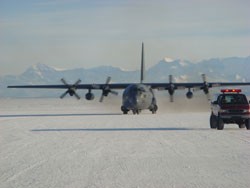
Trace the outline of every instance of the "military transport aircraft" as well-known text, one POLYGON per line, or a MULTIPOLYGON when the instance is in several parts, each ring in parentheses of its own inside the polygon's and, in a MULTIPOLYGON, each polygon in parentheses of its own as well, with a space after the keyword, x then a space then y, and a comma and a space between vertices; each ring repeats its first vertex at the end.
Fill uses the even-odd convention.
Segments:
POLYGON ((142 110, 149 109, 154 115, 158 109, 156 101, 156 98, 154 94, 153 89, 164 90, 168 90, 170 97, 170 101, 173 102, 173 97, 175 90, 180 89, 188 89, 186 96, 189 100, 193 97, 193 93, 190 89, 197 90, 203 90, 206 95, 208 99, 210 99, 209 92, 209 88, 215 87, 230 86, 243 86, 250 85, 250 82, 216 82, 212 83, 206 81, 206 77, 204 73, 202 76, 203 82, 197 83, 173 83, 173 76, 169 74, 169 83, 143 83, 144 77, 144 45, 142 42, 141 65, 141 74, 140 83, 110 83, 112 77, 108 77, 105 84, 80 84, 81 80, 80 79, 73 84, 68 84, 63 78, 61 80, 63 84, 59 85, 26 85, 12 86, 8 86, 8 88, 27 88, 50 89, 68 89, 59 98, 64 98, 68 94, 71 96, 75 96, 78 100, 80 97, 76 92, 77 89, 84 89, 88 90, 85 96, 86 100, 94 100, 94 94, 90 91, 95 90, 102 90, 102 94, 100 99, 100 103, 110 93, 118 96, 118 93, 112 89, 124 89, 121 109, 123 114, 127 114, 131 110, 135 114, 139 114, 142 110))

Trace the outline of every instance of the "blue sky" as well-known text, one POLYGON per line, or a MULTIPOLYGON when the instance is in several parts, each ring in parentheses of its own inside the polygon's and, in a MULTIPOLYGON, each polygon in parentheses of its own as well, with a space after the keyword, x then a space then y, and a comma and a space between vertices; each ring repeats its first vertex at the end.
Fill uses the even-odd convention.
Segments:
POLYGON ((72 68, 81 67, 88 68, 103 65, 110 65, 128 69, 139 69, 141 41, 144 41, 146 66, 152 66, 165 57, 170 57, 174 59, 184 59, 194 61, 217 57, 250 56, 250 0, 177 0, 173 1, 167 0, 107 0, 49 0, 0 0, 0 75, 13 74, 19 74, 32 64, 41 63, 60 68, 72 68))

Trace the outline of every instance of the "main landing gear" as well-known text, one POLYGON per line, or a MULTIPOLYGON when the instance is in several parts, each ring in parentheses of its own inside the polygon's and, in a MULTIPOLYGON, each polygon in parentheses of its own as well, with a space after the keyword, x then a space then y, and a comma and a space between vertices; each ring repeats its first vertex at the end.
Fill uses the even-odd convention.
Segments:
MULTIPOLYGON (((133 111, 132 109, 132 113, 135 115, 136 114, 140 114, 141 112, 142 111, 138 109, 134 109, 133 111)), ((122 106, 121 109, 123 113, 124 114, 128 114, 129 110, 127 109, 122 106)))
POLYGON ((158 106, 156 104, 153 106, 154 107, 149 110, 153 113, 151 114, 155 114, 158 109, 158 106))
MULTIPOLYGON (((157 109, 158 111, 158 106, 156 105, 154 105, 153 108, 149 108, 149 110, 153 113, 151 114, 156 114, 157 109)), ((136 113, 137 115, 141 113, 142 110, 140 109, 134 109, 130 111, 133 111, 131 112, 135 115, 136 113)), ((129 110, 123 106, 121 106, 121 110, 123 113, 124 114, 128 114, 128 113, 130 110, 129 110)))
POLYGON ((134 115, 136 114, 139 115, 141 112, 141 110, 137 109, 133 110, 132 111, 134 115))

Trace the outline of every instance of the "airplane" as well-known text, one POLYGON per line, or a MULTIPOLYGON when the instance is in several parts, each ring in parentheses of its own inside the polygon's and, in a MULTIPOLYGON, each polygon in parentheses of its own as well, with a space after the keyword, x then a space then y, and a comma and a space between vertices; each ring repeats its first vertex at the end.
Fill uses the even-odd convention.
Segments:
POLYGON ((54 89, 68 89, 59 97, 62 99, 68 94, 71 96, 75 96, 78 100, 80 97, 76 92, 77 89, 84 89, 88 90, 85 96, 86 100, 93 100, 95 97, 91 90, 102 90, 102 94, 99 101, 102 102, 104 97, 108 97, 109 93, 116 95, 119 93, 113 90, 124 89, 122 100, 121 110, 124 114, 128 114, 129 110, 134 114, 140 114, 142 110, 150 110, 154 115, 158 109, 156 98, 154 92, 155 89, 162 90, 168 90, 170 97, 170 101, 173 102, 174 101, 173 97, 175 90, 182 89, 188 89, 186 96, 189 99, 193 98, 193 93, 190 89, 197 90, 203 90, 204 94, 207 95, 208 100, 210 100, 209 89, 213 87, 234 86, 245 86, 250 85, 250 82, 206 82, 206 75, 202 73, 203 82, 195 83, 173 83, 173 76, 169 74, 169 83, 144 83, 145 68, 144 61, 144 43, 142 43, 141 60, 141 68, 140 83, 110 83, 112 77, 107 77, 106 84, 80 84, 81 80, 77 80, 74 84, 68 84, 62 77, 61 82, 64 84, 58 85, 24 85, 8 86, 8 88, 19 88, 54 89))

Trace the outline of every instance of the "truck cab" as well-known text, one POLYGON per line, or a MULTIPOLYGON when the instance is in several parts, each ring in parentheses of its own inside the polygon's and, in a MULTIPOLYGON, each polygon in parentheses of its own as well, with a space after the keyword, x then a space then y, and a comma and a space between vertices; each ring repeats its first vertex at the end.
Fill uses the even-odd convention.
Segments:
POLYGON ((211 106, 210 127, 213 129, 223 130, 224 128, 224 124, 236 124, 241 128, 245 128, 249 130, 250 128, 250 109, 249 102, 244 94, 242 94, 240 89, 222 89, 220 94, 218 95, 217 100, 213 101, 211 104, 211 106))

